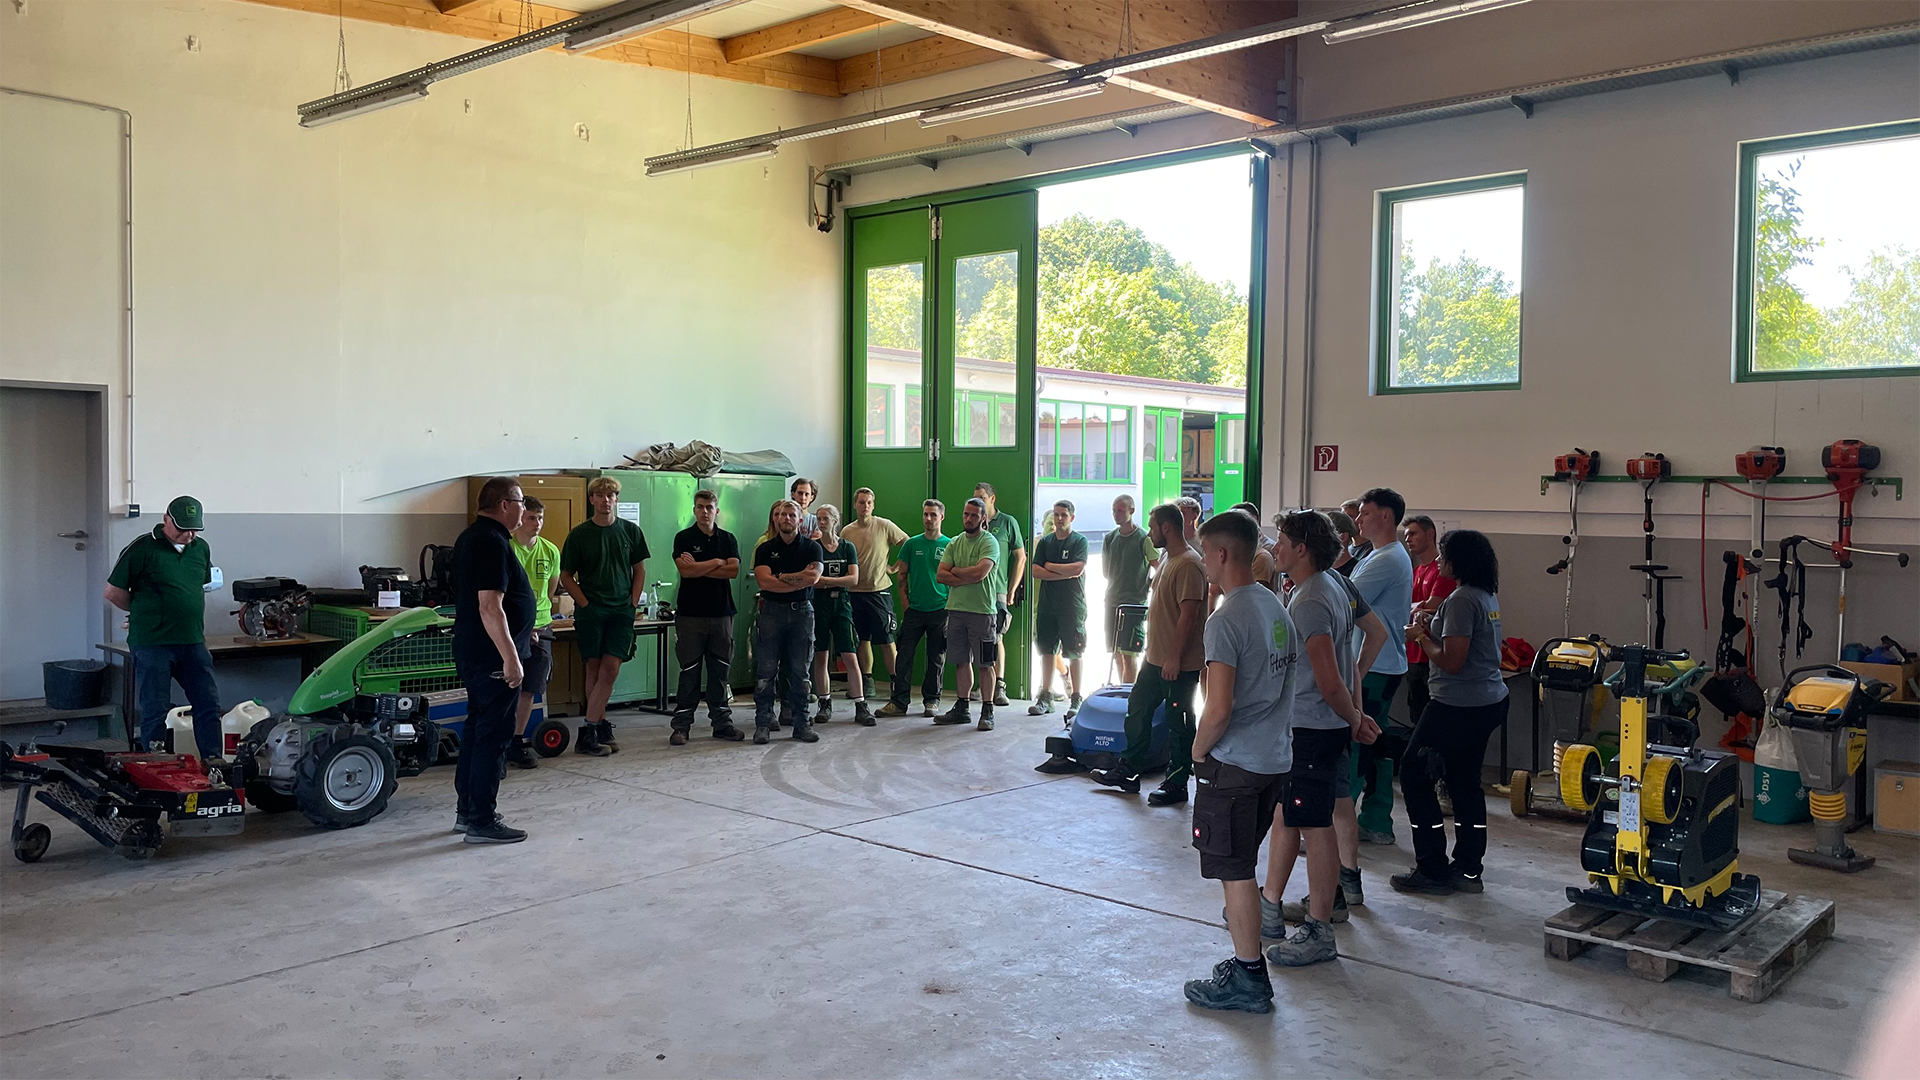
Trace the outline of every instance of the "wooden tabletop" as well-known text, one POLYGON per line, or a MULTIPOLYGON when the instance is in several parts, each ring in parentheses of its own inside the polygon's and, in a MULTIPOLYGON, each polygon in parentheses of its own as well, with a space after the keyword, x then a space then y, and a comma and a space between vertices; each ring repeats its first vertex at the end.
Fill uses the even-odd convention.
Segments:
MULTIPOLYGON (((216 655, 228 655, 257 650, 286 649, 339 643, 339 639, 310 633, 300 633, 291 637, 261 641, 244 635, 209 635, 205 643, 210 653, 216 655)), ((125 642, 100 643, 97 648, 110 654, 130 655, 130 646, 125 642)))
MULTIPOLYGON (((637 630, 649 630, 671 628, 674 624, 674 620, 662 620, 648 616, 636 616, 633 626, 637 630)), ((555 618, 548 628, 557 633, 565 632, 570 633, 574 632, 574 622, 572 618, 555 618)))

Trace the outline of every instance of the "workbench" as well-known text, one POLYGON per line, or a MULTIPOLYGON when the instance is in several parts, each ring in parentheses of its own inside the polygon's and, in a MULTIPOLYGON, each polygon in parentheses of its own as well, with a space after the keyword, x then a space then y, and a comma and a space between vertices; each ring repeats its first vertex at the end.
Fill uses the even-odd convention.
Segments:
MULTIPOLYGON (((674 624, 672 620, 662 620, 649 616, 637 615, 634 624, 636 638, 652 638, 655 652, 655 693, 651 704, 644 702, 637 703, 637 708, 663 714, 672 714, 670 694, 667 636, 674 624)), ((557 646, 563 642, 573 645, 576 635, 573 620, 569 618, 555 618, 549 628, 554 633, 556 647, 555 660, 556 675, 562 658, 557 646)), ((577 652, 573 662, 578 663, 577 652)))
MULTIPOLYGON (((336 638, 308 633, 300 633, 288 638, 260 640, 244 635, 209 635, 205 643, 216 667, 223 660, 293 658, 299 659, 303 680, 343 643, 336 638)), ((97 645, 111 664, 117 662, 120 669, 121 700, 120 713, 131 746, 139 727, 136 673, 129 645, 124 642, 110 642, 97 645)))

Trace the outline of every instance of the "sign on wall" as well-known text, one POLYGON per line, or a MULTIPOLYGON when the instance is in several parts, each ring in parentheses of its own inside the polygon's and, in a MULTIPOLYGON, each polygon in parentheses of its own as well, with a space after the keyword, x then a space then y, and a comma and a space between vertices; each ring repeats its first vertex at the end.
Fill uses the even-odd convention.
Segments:
POLYGON ((1313 450, 1313 471, 1320 472, 1329 472, 1338 471, 1339 446, 1335 445, 1314 445, 1313 450))

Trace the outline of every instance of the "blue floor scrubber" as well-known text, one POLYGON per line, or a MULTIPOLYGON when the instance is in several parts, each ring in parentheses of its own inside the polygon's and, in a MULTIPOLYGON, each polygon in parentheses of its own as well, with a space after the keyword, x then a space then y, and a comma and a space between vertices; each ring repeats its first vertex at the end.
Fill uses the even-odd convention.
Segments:
MULTIPOLYGON (((1035 769, 1044 773, 1070 773, 1115 767, 1128 746, 1124 723, 1131 686, 1107 686, 1090 694, 1062 733, 1047 737, 1046 749, 1051 756, 1035 769)), ((1169 759, 1169 734, 1165 705, 1163 701, 1156 707, 1151 720, 1151 756, 1143 772, 1164 767, 1169 759)))

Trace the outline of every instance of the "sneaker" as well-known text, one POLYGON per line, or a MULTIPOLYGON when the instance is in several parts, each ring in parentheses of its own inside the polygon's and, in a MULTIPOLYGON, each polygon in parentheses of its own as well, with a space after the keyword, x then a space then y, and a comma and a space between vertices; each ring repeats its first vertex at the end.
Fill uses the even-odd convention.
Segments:
POLYGON ((767 745, 770 741, 770 727, 756 727, 752 742, 757 745, 767 745))
POLYGON ((682 746, 687 745, 689 740, 688 733, 675 727, 671 733, 669 741, 670 746, 682 746))
MULTIPOLYGON (((1342 867, 1340 871, 1339 884, 1340 893, 1344 896, 1345 903, 1364 907, 1364 896, 1360 869, 1342 867)), ((1340 906, 1341 895, 1336 896, 1336 907, 1340 906)))
POLYGON ((469 830, 469 822, 467 814, 456 814, 454 825, 451 831, 456 834, 466 834, 469 830))
POLYGON ((613 726, 609 721, 604 719, 598 723, 599 744, 606 748, 609 753, 618 753, 620 748, 615 738, 613 726))
POLYGON ((1054 699, 1051 691, 1043 690, 1026 712, 1034 716, 1049 714, 1054 711, 1054 699))
MULTIPOLYGON (((1301 924, 1311 921, 1310 902, 1309 897, 1303 897, 1298 901, 1286 901, 1281 906, 1281 917, 1286 923, 1301 924)), ((1349 902, 1342 887, 1337 887, 1329 922, 1340 923, 1350 921, 1349 902)), ((1284 933, 1271 936, 1285 937, 1284 933)))
POLYGON ((1455 890, 1450 881, 1429 876, 1416 868, 1404 874, 1398 874, 1390 876, 1390 886, 1398 892, 1439 896, 1451 895, 1455 890))
POLYGON ((1072 694, 1069 698, 1067 707, 1064 713, 1064 719, 1071 720, 1076 716, 1083 702, 1082 696, 1078 694, 1072 694))
POLYGON ((1291 938, 1268 947, 1265 954, 1269 963, 1291 967, 1298 967, 1336 959, 1338 955, 1333 931, 1328 924, 1309 918, 1291 938))
POLYGON ((1006 693, 1004 680, 997 681, 995 692, 992 699, 992 704, 1002 707, 1008 707, 1011 703, 1006 693))
POLYGON ((875 679, 871 674, 863 675, 863 697, 869 699, 877 697, 876 683, 875 679))
POLYGON ((1165 782, 1148 795, 1147 802, 1152 806, 1184 805, 1188 802, 1189 794, 1184 781, 1175 786, 1165 782))
POLYGON ((907 715, 908 709, 904 703, 896 701, 890 701, 877 712, 877 716, 883 718, 893 718, 907 715))
POLYGON ((865 698, 855 702, 854 717, 856 723, 862 726, 872 727, 876 725, 876 719, 865 698))
POLYGON ((1454 891, 1473 894, 1479 894, 1484 892, 1484 883, 1480 874, 1469 874, 1457 869, 1450 870, 1449 881, 1454 891))
MULTIPOLYGON (((1284 911, 1293 906, 1290 902, 1286 904, 1278 904, 1267 900, 1263 891, 1260 895, 1261 919, 1261 936, 1266 939, 1283 940, 1286 936, 1286 921, 1283 917, 1284 911)), ((1227 910, 1223 906, 1221 926, 1225 927, 1228 923, 1227 910)), ((1290 921, 1304 921, 1298 918, 1290 921)))
POLYGON ((795 725, 791 736, 793 740, 809 743, 815 743, 819 741, 819 737, 810 724, 795 725))
POLYGON ((1122 765, 1106 770, 1093 770, 1088 774, 1095 782, 1105 786, 1113 787, 1129 793, 1138 793, 1140 789, 1140 775, 1130 770, 1127 766, 1122 765))
POLYGON ((981 716, 975 728, 980 731, 993 731, 995 726, 993 715, 993 709, 991 705, 983 706, 981 716))
POLYGON ((612 749, 602 745, 600 741, 599 725, 595 723, 583 723, 579 729, 574 744, 575 752, 587 756, 604 757, 613 754, 612 749))
POLYGON ((929 718, 934 717, 938 714, 938 710, 940 702, 936 700, 924 702, 922 716, 929 718))
POLYGON ((1271 980, 1264 968, 1250 970, 1236 959, 1231 957, 1214 967, 1212 978, 1205 980, 1191 980, 1184 985, 1186 1000, 1205 1008, 1219 1010, 1236 1010, 1262 1014, 1272 1012, 1273 992, 1271 980))
POLYGON ((507 751, 506 760, 508 764, 514 767, 526 770, 538 768, 538 762, 530 747, 523 741, 516 740, 515 744, 507 751))
POLYGON ((1393 847, 1396 843, 1395 835, 1391 830, 1383 831, 1378 831, 1361 828, 1359 837, 1361 842, 1393 847))
POLYGON ((469 844, 509 844, 523 841, 528 837, 526 831, 509 827, 496 816, 492 822, 481 825, 471 825, 467 830, 465 842, 469 844))
POLYGON ((936 725, 953 725, 969 723, 971 719, 966 701, 957 701, 949 711, 936 715, 933 720, 936 725))
POLYGON ((831 697, 822 697, 818 699, 817 708, 811 722, 816 724, 830 722, 833 716, 833 706, 831 697))
POLYGON ((717 740, 738 742, 745 739, 745 734, 729 722, 713 728, 712 737, 717 740))

